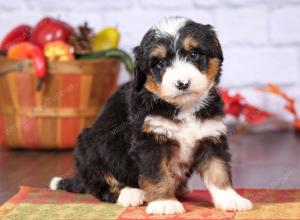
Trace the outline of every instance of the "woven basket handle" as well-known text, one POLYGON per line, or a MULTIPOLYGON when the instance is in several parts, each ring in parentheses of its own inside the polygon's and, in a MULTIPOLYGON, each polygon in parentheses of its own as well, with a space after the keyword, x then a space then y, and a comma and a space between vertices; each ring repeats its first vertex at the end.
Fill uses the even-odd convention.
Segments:
MULTIPOLYGON (((13 72, 23 72, 26 66, 27 65, 23 62, 19 62, 15 65, 16 66, 9 69, 5 70, 1 72, 0 73, 0 77, 1 77, 13 72)), ((38 79, 36 85, 36 89, 38 92, 41 88, 43 83, 43 80, 39 78, 38 79)))
POLYGON ((0 77, 12 72, 20 71, 21 72, 24 70, 25 66, 23 62, 18 62, 15 67, 13 67, 9 69, 5 70, 1 72, 0 73, 0 77))

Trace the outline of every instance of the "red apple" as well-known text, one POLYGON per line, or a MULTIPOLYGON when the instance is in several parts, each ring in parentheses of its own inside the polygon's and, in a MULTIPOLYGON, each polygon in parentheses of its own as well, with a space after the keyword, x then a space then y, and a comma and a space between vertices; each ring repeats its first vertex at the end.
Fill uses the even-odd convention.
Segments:
POLYGON ((10 49, 13 45, 23 42, 29 41, 30 40, 30 36, 32 29, 30 26, 26 25, 20 25, 16 27, 7 34, 1 43, 0 48, 0 50, 6 51, 10 49))
POLYGON ((40 20, 34 29, 33 30, 31 36, 31 42, 43 48, 48 42, 55 41, 59 40, 67 42, 70 36, 73 31, 72 27, 66 23, 59 20, 48 17, 44 17, 41 21, 40 20))

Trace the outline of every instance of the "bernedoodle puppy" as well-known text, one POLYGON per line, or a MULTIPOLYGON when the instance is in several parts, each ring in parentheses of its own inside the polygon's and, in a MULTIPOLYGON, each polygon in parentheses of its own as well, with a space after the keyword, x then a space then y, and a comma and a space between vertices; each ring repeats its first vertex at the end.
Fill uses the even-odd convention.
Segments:
POLYGON ((223 59, 221 47, 215 32, 211 25, 203 25, 186 18, 178 17, 172 17, 163 20, 149 30, 143 38, 139 46, 134 49, 135 57, 134 79, 123 85, 107 102, 93 126, 84 130, 79 137, 75 150, 76 172, 75 177, 63 179, 58 177, 53 178, 49 185, 52 190, 59 189, 80 193, 89 193, 103 201, 117 203, 123 206, 137 206, 147 203, 146 212, 150 214, 173 214, 185 212, 184 206, 176 199, 188 192, 187 182, 192 173, 196 172, 201 176, 211 195, 215 207, 224 210, 246 211, 252 209, 252 203, 238 194, 232 187, 230 168, 230 158, 224 122, 223 102, 216 88, 219 81, 223 59))

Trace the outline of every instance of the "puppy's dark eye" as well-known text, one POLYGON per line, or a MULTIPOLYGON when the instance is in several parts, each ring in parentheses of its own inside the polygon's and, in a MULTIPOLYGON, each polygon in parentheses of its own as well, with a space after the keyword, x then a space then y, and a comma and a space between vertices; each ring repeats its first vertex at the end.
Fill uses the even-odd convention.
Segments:
POLYGON ((196 51, 193 51, 187 55, 187 60, 191 61, 195 61, 199 59, 200 57, 200 53, 196 51))
POLYGON ((155 66, 157 68, 161 70, 162 69, 166 67, 167 63, 165 60, 158 60, 155 66))

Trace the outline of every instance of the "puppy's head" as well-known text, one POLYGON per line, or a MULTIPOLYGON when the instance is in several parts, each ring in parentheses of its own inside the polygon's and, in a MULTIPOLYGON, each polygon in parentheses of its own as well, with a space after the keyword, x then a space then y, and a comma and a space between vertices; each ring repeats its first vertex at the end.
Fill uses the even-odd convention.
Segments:
POLYGON ((181 17, 172 17, 163 20, 149 30, 144 36, 140 45, 134 49, 136 59, 135 64, 135 81, 137 90, 145 88, 159 97, 170 103, 180 106, 188 105, 196 101, 204 98, 212 87, 217 84, 219 79, 223 57, 221 47, 215 33, 210 25, 203 25, 181 17))

